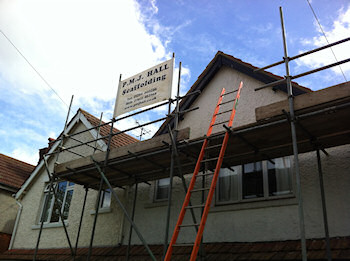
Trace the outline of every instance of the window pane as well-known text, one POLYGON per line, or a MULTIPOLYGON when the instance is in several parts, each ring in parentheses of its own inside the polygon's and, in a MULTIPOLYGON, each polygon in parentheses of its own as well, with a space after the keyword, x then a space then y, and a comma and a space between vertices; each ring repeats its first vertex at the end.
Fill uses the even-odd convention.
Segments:
POLYGON ((45 193, 43 204, 43 208, 44 208, 46 200, 47 201, 47 205, 45 210, 43 209, 43 211, 40 222, 47 222, 49 214, 49 211, 51 207, 52 203, 53 196, 52 194, 50 195, 49 193, 45 193))
POLYGON ((227 168, 224 168, 220 170, 219 177, 218 190, 219 188, 218 195, 218 201, 221 202, 225 202, 236 201, 239 199, 238 196, 238 174, 239 168, 237 167, 231 167, 231 170, 227 168))
POLYGON ((170 182, 170 178, 166 178, 158 180, 157 184, 156 191, 155 199, 158 200, 162 199, 166 199, 168 198, 168 194, 170 182))
POLYGON ((58 187, 56 193, 56 200, 55 200, 53 209, 50 222, 58 222, 59 220, 59 213, 62 207, 62 205, 64 198, 67 185, 67 183, 66 181, 58 183, 58 187))
POLYGON ((262 166, 261 162, 254 162, 256 163, 251 163, 243 165, 242 183, 243 195, 243 199, 248 199, 252 198, 263 197, 264 196, 263 189, 263 179, 262 166))
POLYGON ((268 177, 269 191, 269 195, 272 196, 283 195, 292 193, 291 170, 291 166, 290 159, 287 157, 283 158, 278 158, 273 160, 274 164, 270 162, 269 161, 267 165, 268 167, 268 177))
POLYGON ((64 203, 63 218, 65 221, 68 217, 69 210, 71 202, 71 201, 73 194, 73 190, 71 190, 67 191, 67 193, 66 198, 64 203))

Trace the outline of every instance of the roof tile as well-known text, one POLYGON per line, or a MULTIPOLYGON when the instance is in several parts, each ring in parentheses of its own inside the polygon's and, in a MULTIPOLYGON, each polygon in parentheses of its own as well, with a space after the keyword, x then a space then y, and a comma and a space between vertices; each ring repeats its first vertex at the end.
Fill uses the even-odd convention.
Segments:
MULTIPOLYGON (((111 148, 115 148, 127 145, 133 143, 138 142, 138 140, 129 135, 128 135, 124 133, 120 133, 122 134, 115 135, 112 137, 111 144, 110 143, 111 148)), ((100 120, 94 116, 84 110, 80 108, 79 110, 94 127, 96 127, 100 125, 100 120)), ((101 136, 108 136, 110 132, 110 125, 104 125, 102 126, 101 126, 99 131, 101 136)), ((121 131, 117 128, 113 128, 113 133, 117 133, 121 131)), ((103 140, 106 144, 108 143, 108 139, 107 138, 103 140)), ((101 121, 101 125, 106 123, 105 122, 101 121)))
POLYGON ((0 183, 8 186, 18 190, 29 176, 32 172, 34 170, 35 166, 13 158, 0 153, 0 183))

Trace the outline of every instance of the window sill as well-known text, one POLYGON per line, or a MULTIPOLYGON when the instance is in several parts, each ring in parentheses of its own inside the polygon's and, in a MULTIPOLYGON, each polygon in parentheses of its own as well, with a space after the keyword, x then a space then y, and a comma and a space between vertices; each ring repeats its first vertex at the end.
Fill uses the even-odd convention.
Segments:
POLYGON ((238 210, 255 209, 260 208, 275 207, 291 205, 297 205, 298 203, 297 198, 293 195, 289 195, 287 196, 281 196, 274 198, 251 199, 238 202, 230 203, 216 203, 216 205, 211 208, 211 212, 215 212, 234 211, 238 210))
MULTIPOLYGON (((56 223, 51 223, 43 224, 43 228, 54 228, 63 227, 63 226, 62 222, 54 222, 56 223)), ((32 226, 32 230, 35 230, 40 229, 41 225, 42 224, 37 224, 32 226)), ((66 227, 67 226, 69 225, 67 221, 64 221, 66 227)))
MULTIPOLYGON (((113 212, 112 211, 110 207, 103 207, 105 208, 101 208, 98 210, 98 214, 109 213, 113 212)), ((95 210, 91 210, 90 213, 90 215, 95 215, 96 211, 95 210)))

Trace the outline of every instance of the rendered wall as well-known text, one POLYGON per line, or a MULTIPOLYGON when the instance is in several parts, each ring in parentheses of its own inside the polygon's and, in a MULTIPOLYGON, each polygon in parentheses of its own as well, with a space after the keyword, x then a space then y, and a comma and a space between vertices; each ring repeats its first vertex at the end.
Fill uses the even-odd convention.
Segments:
MULTIPOLYGON (((234 122, 233 127, 244 125, 255 122, 255 108, 285 99, 287 98, 286 93, 279 91, 274 92, 271 88, 264 89, 257 92, 253 89, 264 84, 244 74, 224 66, 217 73, 214 77, 208 84, 200 95, 191 106, 191 108, 199 107, 199 109, 185 114, 184 116, 184 120, 179 123, 179 129, 190 127, 190 139, 202 136, 206 133, 220 94, 223 88, 225 88, 227 92, 238 89, 240 82, 243 81, 243 86, 234 122)), ((230 113, 217 117, 217 122, 228 120, 230 113)), ((233 103, 222 106, 221 111, 232 110, 233 103)), ((236 93, 230 94, 224 99, 230 100, 236 97, 236 93)), ((214 128, 212 132, 222 131, 223 129, 222 125, 214 128)))

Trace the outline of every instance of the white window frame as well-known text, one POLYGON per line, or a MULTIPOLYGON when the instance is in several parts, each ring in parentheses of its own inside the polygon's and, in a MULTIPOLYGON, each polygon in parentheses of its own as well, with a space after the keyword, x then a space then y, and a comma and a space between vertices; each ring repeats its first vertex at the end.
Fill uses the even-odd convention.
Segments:
MULTIPOLYGON (((170 178, 164 178, 162 179, 156 180, 155 184, 154 195, 153 199, 155 203, 156 202, 164 201, 168 200, 168 192, 166 196, 167 197, 161 198, 159 198, 157 197, 159 188, 160 187, 159 182, 162 181, 168 180, 169 183, 167 185, 169 191, 170 183, 170 178)), ((167 186, 162 186, 165 187, 167 186)))
MULTIPOLYGON (((44 193, 42 201, 42 205, 40 209, 40 213, 38 221, 39 225, 41 222, 41 220, 44 214, 44 208, 46 200, 51 194, 52 196, 50 200, 51 202, 48 212, 48 215, 47 220, 42 223, 47 224, 53 224, 61 222, 61 218, 59 215, 59 220, 54 222, 51 222, 51 221, 53 210, 55 200, 53 194, 53 192, 50 193, 50 183, 46 183, 48 184, 45 184, 44 193)), ((53 183, 53 189, 55 189, 56 194, 57 192, 58 184, 63 182, 67 182, 67 184, 64 195, 61 208, 60 210, 62 214, 63 214, 64 209, 67 197, 67 195, 69 191, 73 191, 72 194, 74 193, 74 183, 67 181, 59 181, 53 183)), ((68 214, 66 219, 63 220, 68 220, 68 214)), ((69 214, 69 210, 68 208, 68 212, 69 214)))
POLYGON ((293 177, 293 166, 291 157, 287 156, 288 157, 281 157, 289 160, 290 166, 289 175, 291 187, 291 192, 287 194, 269 196, 269 192, 268 173, 267 161, 261 161, 262 166, 263 184, 263 196, 254 198, 243 198, 243 177, 242 179, 243 171, 243 165, 235 166, 231 166, 238 171, 237 177, 238 183, 238 196, 237 200, 219 201, 219 190, 220 184, 219 186, 220 179, 219 179, 216 187, 216 191, 215 204, 219 206, 222 205, 242 203, 261 201, 268 200, 281 199, 291 197, 295 197, 294 186, 295 188, 293 177))

